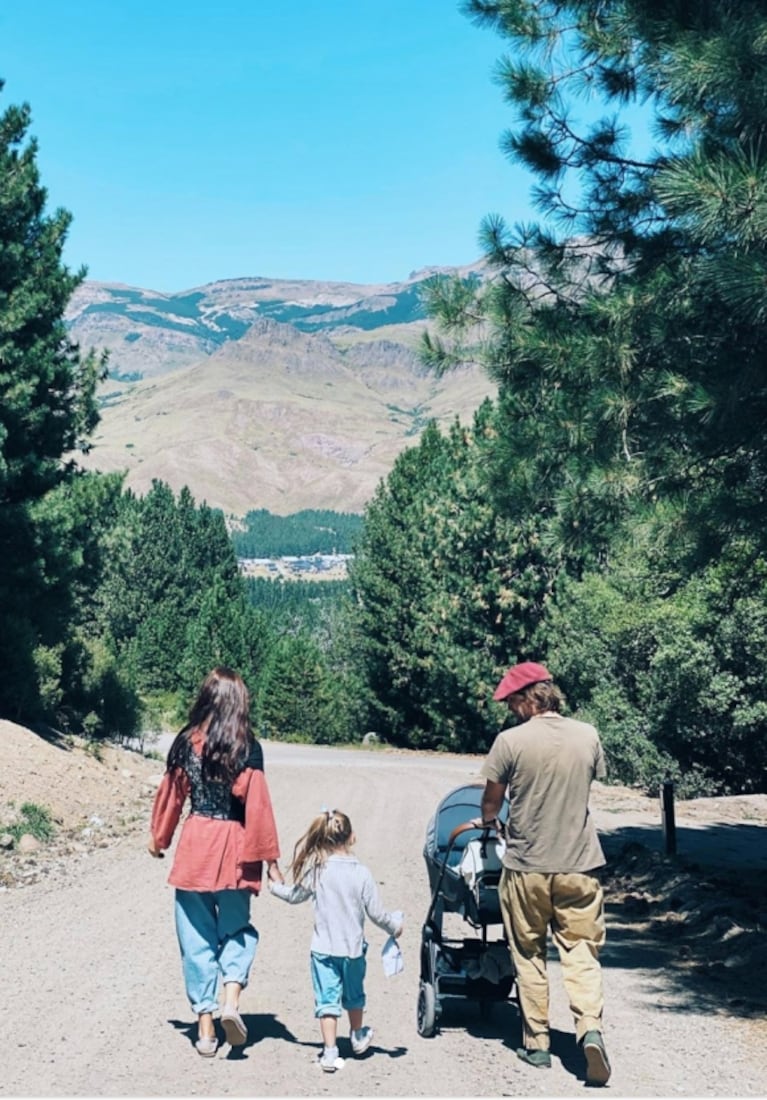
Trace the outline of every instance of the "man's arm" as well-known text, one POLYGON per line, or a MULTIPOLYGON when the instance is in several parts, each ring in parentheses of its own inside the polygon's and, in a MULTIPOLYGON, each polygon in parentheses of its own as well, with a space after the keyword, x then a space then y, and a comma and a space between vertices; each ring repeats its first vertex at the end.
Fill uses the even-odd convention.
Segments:
POLYGON ((481 803, 481 819, 483 825, 495 825, 497 820, 498 815, 502 806, 505 793, 505 785, 504 783, 487 780, 481 803))

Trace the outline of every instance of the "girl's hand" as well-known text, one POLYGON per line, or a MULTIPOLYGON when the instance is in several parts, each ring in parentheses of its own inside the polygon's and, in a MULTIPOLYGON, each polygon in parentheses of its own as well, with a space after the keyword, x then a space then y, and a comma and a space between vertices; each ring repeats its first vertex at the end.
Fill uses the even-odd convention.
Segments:
POLYGON ((284 877, 278 865, 277 861, 268 861, 267 867, 267 871, 269 882, 275 882, 284 883, 284 877))
POLYGON ((154 837, 150 837, 147 847, 147 849, 152 857, 160 859, 164 858, 164 855, 162 851, 155 841, 154 837))

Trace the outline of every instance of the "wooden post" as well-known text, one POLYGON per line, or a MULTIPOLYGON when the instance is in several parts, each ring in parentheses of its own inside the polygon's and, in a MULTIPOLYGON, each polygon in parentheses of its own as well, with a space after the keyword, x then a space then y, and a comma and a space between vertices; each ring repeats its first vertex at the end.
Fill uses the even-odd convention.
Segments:
POLYGON ((675 855, 677 850, 674 799, 674 781, 666 777, 662 784, 661 796, 662 822, 663 826, 665 851, 667 855, 675 855))

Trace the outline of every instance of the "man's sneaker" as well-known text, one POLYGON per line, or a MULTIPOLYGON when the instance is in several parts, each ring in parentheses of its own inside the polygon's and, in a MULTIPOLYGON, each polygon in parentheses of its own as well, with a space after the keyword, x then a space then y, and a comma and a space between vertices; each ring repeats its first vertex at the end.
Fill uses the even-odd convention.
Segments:
POLYGON ((373 1030, 370 1026, 365 1026, 360 1029, 352 1031, 350 1036, 352 1049, 355 1055, 362 1055, 369 1047, 373 1038, 373 1030))
POLYGON ((549 1051, 545 1050, 518 1048, 516 1053, 519 1058, 526 1063, 537 1068, 551 1068, 551 1056, 549 1051))
POLYGON ((586 1060, 586 1084, 604 1085, 610 1079, 611 1069, 601 1032, 594 1030, 589 1030, 584 1036, 582 1043, 584 1053, 586 1060))
POLYGON ((340 1058, 337 1045, 332 1047, 324 1047, 319 1059, 319 1064, 322 1070, 329 1073, 333 1072, 343 1067, 343 1059, 340 1058))

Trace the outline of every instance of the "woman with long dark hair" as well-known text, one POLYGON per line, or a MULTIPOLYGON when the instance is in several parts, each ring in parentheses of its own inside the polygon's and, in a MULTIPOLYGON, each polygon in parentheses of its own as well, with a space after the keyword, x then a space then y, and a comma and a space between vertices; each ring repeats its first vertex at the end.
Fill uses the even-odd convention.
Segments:
POLYGON ((217 667, 206 676, 187 721, 168 752, 166 771, 155 798, 148 851, 158 858, 170 845, 186 799, 190 798, 190 813, 184 822, 168 882, 175 887, 175 918, 187 996, 198 1017, 196 1048, 201 1056, 214 1057, 218 1043, 212 1014, 218 1009, 219 985, 223 985, 224 998, 220 1019, 227 1040, 232 1046, 246 1043, 247 1031, 239 1011, 240 994, 247 984, 258 941, 258 933, 250 922, 250 897, 261 890, 264 861, 269 879, 284 881, 278 867, 279 847, 271 801, 263 770, 263 754, 249 723, 249 694, 241 677, 229 668, 217 667))

